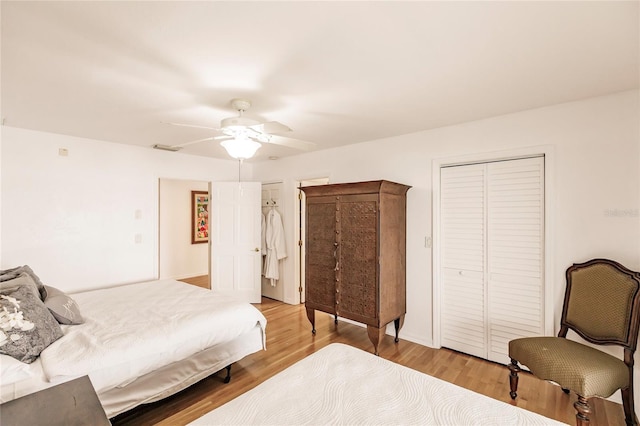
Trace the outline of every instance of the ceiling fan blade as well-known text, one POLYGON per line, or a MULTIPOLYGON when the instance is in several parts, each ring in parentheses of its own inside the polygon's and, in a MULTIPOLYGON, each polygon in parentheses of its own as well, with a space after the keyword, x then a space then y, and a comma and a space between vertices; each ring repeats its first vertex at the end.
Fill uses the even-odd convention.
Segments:
POLYGON ((213 140, 214 140, 214 137, 207 137, 209 138, 205 138, 192 141, 179 144, 175 145, 173 145, 173 147, 178 148, 180 148, 191 145, 206 141, 213 140))
POLYGON ((316 149, 317 145, 312 142, 286 137, 278 135, 272 135, 268 143, 284 146, 304 151, 311 151, 316 149))
POLYGON ((153 147, 151 148, 155 149, 167 151, 176 152, 180 150, 181 148, 182 147, 166 145, 162 144, 155 144, 151 146, 153 147))
POLYGON ((171 122, 164 122, 164 121, 161 123, 176 126, 186 127, 199 128, 213 130, 218 130, 220 129, 204 126, 196 125, 179 123, 171 122))
POLYGON ((285 125, 276 121, 272 121, 263 123, 251 126, 247 126, 261 133, 273 134, 290 132, 292 129, 285 125))

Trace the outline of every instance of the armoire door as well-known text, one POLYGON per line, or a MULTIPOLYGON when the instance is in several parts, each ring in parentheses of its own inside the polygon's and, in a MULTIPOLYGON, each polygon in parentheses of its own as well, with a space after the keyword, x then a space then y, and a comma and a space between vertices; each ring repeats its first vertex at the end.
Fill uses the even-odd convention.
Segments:
POLYGON ((508 363, 508 341, 515 338, 544 334, 544 157, 529 158, 441 168, 441 233, 442 243, 441 272, 442 279, 441 306, 441 342, 443 346, 502 363, 508 363))
POLYGON ((307 199, 306 214, 306 226, 307 230, 306 251, 307 266, 305 271, 306 291, 306 306, 327 312, 334 312, 336 299, 336 276, 335 271, 338 261, 338 245, 336 241, 336 208, 335 197, 331 196, 324 197, 311 197, 307 199))
POLYGON ((338 315, 350 319, 372 325, 378 325, 378 284, 379 267, 378 260, 378 194, 363 194, 361 195, 347 195, 338 197, 337 203, 338 247, 338 286, 339 296, 338 315))

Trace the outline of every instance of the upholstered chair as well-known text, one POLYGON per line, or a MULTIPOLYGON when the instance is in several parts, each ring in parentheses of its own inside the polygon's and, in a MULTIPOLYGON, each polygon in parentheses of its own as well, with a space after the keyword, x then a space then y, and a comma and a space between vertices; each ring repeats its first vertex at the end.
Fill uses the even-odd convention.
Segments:
POLYGON ((566 270, 566 290, 558 337, 532 337, 516 339, 509 342, 511 399, 517 398, 519 363, 527 367, 535 377, 557 383, 567 393, 574 391, 579 397, 574 404, 578 426, 586 426, 589 422, 590 409, 588 399, 592 397, 606 398, 621 388, 626 425, 638 425, 634 409, 633 374, 634 354, 637 344, 640 314, 640 274, 630 270, 618 263, 607 259, 594 259, 587 262, 573 265, 566 270), (585 340, 596 345, 621 345, 624 350, 624 360, 604 352, 592 346, 565 338, 571 329, 585 340))

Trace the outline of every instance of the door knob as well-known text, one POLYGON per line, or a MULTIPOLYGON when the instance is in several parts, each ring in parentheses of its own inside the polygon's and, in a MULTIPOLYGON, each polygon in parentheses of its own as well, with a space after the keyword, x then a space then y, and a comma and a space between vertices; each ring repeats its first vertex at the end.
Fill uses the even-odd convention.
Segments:
POLYGON ((258 252, 261 250, 258 248, 254 248, 253 251, 258 252))

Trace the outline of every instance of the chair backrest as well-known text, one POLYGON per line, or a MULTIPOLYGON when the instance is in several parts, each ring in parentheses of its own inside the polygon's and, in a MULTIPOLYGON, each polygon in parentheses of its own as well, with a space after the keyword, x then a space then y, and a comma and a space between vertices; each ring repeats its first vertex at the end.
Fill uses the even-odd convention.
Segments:
POLYGON ((626 350, 635 351, 637 343, 640 320, 640 274, 630 270, 615 261, 604 259, 594 259, 587 262, 573 265, 566 270, 567 285, 561 321, 560 337, 565 337, 569 328, 588 341, 596 344, 615 344, 624 346, 626 350))

